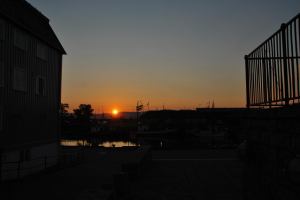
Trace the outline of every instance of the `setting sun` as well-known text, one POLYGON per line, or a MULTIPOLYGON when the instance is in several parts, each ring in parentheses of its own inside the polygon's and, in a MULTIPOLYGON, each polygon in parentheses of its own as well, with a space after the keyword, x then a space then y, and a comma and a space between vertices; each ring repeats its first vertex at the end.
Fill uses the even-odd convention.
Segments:
POLYGON ((117 109, 113 109, 112 112, 112 113, 114 116, 118 115, 119 111, 117 109))

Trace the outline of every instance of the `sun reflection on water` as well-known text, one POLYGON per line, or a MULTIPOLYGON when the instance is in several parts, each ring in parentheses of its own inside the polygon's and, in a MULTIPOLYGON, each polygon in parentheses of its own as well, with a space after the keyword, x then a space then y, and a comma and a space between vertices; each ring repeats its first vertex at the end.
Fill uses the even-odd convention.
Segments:
POLYGON ((136 144, 136 143, 128 141, 107 141, 99 143, 95 145, 94 145, 86 140, 66 140, 64 139, 60 141, 60 145, 63 146, 75 147, 78 146, 96 146, 108 148, 114 147, 119 148, 119 147, 136 146, 140 146, 136 144))

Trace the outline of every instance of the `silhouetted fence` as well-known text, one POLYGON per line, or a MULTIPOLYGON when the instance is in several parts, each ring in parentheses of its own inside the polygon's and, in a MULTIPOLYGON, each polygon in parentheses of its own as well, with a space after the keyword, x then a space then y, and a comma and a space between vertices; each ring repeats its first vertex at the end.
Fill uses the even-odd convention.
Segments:
POLYGON ((19 179, 23 177, 47 170, 60 168, 61 167, 72 165, 80 162, 83 158, 82 152, 77 152, 75 153, 63 154, 59 156, 49 156, 41 157, 33 159, 26 161, 21 160, 17 161, 9 162, 3 162, 2 165, 2 171, 1 176, 2 176, 0 180, 8 180, 19 179))
POLYGON ((299 79, 300 75, 299 73, 300 63, 300 14, 299 14, 286 24, 282 24, 280 29, 248 55, 245 56, 246 74, 247 107, 262 107, 267 106, 271 107, 278 106, 287 106, 300 103, 300 83, 299 79))

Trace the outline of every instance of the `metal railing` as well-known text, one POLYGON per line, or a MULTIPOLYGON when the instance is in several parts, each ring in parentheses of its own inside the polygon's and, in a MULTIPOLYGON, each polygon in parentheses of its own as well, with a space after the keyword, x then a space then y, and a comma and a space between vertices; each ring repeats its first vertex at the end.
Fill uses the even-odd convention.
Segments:
POLYGON ((75 152, 77 153, 64 154, 57 156, 49 156, 39 157, 28 161, 18 160, 20 161, 4 162, 2 163, 1 176, 2 176, 0 180, 8 180, 19 179, 26 176, 35 174, 41 171, 43 171, 49 169, 53 167, 62 167, 71 164, 77 163, 83 159, 83 157, 82 152, 75 152))
POLYGON ((247 107, 262 107, 287 106, 300 103, 300 76, 299 71, 300 65, 300 13, 286 24, 282 24, 280 29, 248 55, 245 56, 246 78, 247 107))

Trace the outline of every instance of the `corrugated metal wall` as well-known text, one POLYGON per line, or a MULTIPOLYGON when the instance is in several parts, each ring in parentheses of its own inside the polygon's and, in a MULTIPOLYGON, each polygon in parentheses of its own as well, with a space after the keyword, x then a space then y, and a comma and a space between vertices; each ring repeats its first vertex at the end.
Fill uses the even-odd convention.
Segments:
POLYGON ((17 26, 5 20, 5 36, 4 41, 0 41, 0 58, 4 63, 5 68, 4 73, 5 73, 4 88, 0 88, 0 107, 3 107, 4 117, 4 131, 1 135, 0 146, 7 148, 19 148, 20 146, 27 145, 46 143, 57 139, 59 127, 58 111, 60 102, 61 63, 62 57, 61 53, 47 45, 47 60, 42 60, 36 56, 37 46, 41 41, 32 36, 28 32, 24 32, 27 38, 27 47, 25 51, 19 48, 14 45, 14 37, 17 26), (25 69, 27 76, 27 92, 13 90, 13 71, 14 67, 19 67, 25 69), (36 94, 36 76, 43 76, 46 80, 46 92, 44 96, 36 94))

